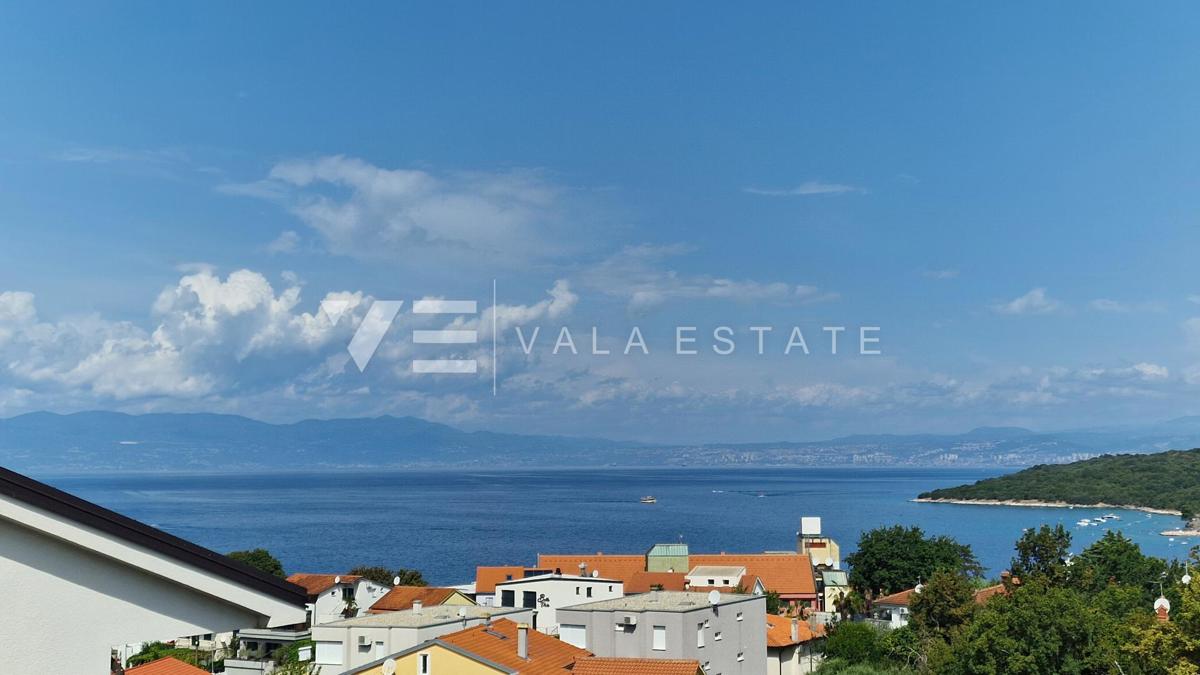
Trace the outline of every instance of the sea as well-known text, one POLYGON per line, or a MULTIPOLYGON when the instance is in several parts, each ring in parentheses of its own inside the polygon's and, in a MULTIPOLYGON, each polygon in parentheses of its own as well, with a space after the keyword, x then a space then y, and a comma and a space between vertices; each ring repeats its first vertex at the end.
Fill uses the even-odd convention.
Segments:
POLYGON ((1010 565, 1013 544, 1025 528, 1061 522, 1074 535, 1073 551, 1079 551, 1111 529, 1123 531, 1147 553, 1166 558, 1183 558, 1200 539, 1168 538, 1158 532, 1180 526, 1179 517, 1115 509, 1011 507, 918 503, 911 500, 927 489, 958 485, 1005 473, 1001 470, 882 468, 607 468, 511 471, 423 470, 201 475, 39 476, 56 487, 219 552, 265 547, 291 572, 344 572, 358 565, 415 568, 435 585, 472 582, 477 565, 534 565, 538 553, 642 553, 655 543, 685 541, 695 553, 794 551, 801 516, 820 516, 824 534, 839 542, 843 556, 853 551, 862 531, 891 524, 916 525, 929 534, 948 535, 971 546, 992 577, 1010 565), (1121 517, 1096 526, 1078 526, 1077 521, 1110 513, 1121 517), (641 504, 640 497, 653 495, 658 503, 641 504))

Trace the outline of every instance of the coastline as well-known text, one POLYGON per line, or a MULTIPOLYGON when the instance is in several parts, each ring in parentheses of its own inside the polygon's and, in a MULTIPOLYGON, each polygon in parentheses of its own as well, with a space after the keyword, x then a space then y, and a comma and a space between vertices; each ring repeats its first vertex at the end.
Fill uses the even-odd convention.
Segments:
POLYGON ((916 498, 911 501, 923 503, 940 503, 968 505, 1015 506, 1053 508, 1087 508, 1133 510, 1162 515, 1183 516, 1179 510, 1130 505, 1104 503, 1082 504, 1057 501, 1027 500, 966 499, 934 498, 916 498))

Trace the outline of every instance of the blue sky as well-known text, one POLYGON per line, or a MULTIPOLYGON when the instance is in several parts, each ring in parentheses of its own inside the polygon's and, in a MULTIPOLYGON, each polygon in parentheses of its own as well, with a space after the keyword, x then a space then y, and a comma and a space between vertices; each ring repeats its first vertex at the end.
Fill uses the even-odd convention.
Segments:
POLYGON ((51 9, 29 3, 4 8, 0 42, 0 416, 36 410, 216 410, 272 419, 410 413, 466 427, 686 441, 800 439, 867 431, 956 431, 987 424, 1052 428, 1144 422, 1200 412, 1200 284, 1194 278, 1200 179, 1198 13, 1195 5, 860 4, 850 7, 792 3, 742 10, 692 3, 618 10, 609 5, 357 4, 351 9, 295 4, 92 4, 51 9), (345 346, 374 299, 463 298, 490 305, 492 279, 499 288, 498 396, 491 396, 490 314, 459 320, 480 331, 478 376, 413 376, 409 365, 428 351, 406 339, 412 328, 446 327, 403 311, 365 373, 348 362, 345 346), (561 326, 622 345, 632 325, 642 327, 652 352, 646 359, 520 352, 513 331, 519 324, 551 341, 561 326), (781 355, 788 329, 799 324, 812 348, 828 325, 880 326, 883 355, 781 355), (729 356, 671 354, 676 325, 732 326, 739 348, 729 356), (330 296, 351 302, 350 318, 333 326, 318 308, 330 296), (764 357, 753 354, 752 324, 777 327, 764 357))

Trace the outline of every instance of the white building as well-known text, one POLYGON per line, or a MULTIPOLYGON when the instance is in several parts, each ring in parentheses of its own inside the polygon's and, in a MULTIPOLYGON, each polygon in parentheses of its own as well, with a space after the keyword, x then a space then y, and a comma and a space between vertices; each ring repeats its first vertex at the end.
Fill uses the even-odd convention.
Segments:
POLYGON ((765 597, 735 594, 656 591, 648 593, 562 608, 557 611, 560 639, 602 657, 645 658, 698 660, 708 675, 761 675, 767 672, 767 633, 766 602, 765 597))
POLYGON ((340 673, 405 650, 428 640, 484 623, 493 618, 504 617, 518 623, 529 623, 532 619, 531 609, 510 609, 444 605, 425 607, 418 604, 409 610, 389 612, 348 619, 312 627, 312 638, 316 644, 314 664, 320 667, 322 673, 340 673))
POLYGON ((111 649, 119 645, 222 632, 250 626, 271 627, 304 622, 304 593, 300 588, 191 543, 8 470, 0 468, 0 577, 6 584, 0 620, 0 662, 6 675, 34 675, 52 671, 83 675, 109 673, 111 649))
POLYGON ((519 607, 533 610, 532 627, 540 632, 552 635, 558 634, 557 609, 590 602, 624 597, 624 583, 618 580, 596 577, 550 574, 511 580, 496 584, 496 595, 499 600, 498 606, 502 608, 519 607))
POLYGON ((735 588, 746 574, 746 568, 742 566, 727 566, 701 565, 693 568, 685 577, 688 587, 722 587, 735 588))
POLYGON ((298 573, 289 576, 287 580, 304 588, 308 595, 307 607, 309 618, 309 625, 314 626, 368 614, 368 609, 391 589, 359 576, 349 575, 298 573))

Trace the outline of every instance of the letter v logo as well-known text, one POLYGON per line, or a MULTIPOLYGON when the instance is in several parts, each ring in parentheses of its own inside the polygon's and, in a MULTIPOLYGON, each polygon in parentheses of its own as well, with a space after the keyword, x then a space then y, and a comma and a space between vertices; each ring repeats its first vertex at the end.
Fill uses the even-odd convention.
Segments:
MULTIPOLYGON (((348 350, 360 372, 364 371, 378 348, 396 316, 403 305, 403 301, 381 301, 374 302, 360 324, 348 346, 348 350)), ((337 302, 322 303, 322 308, 334 324, 345 311, 345 306, 339 307, 337 302), (326 303, 333 306, 325 307, 326 303)))

